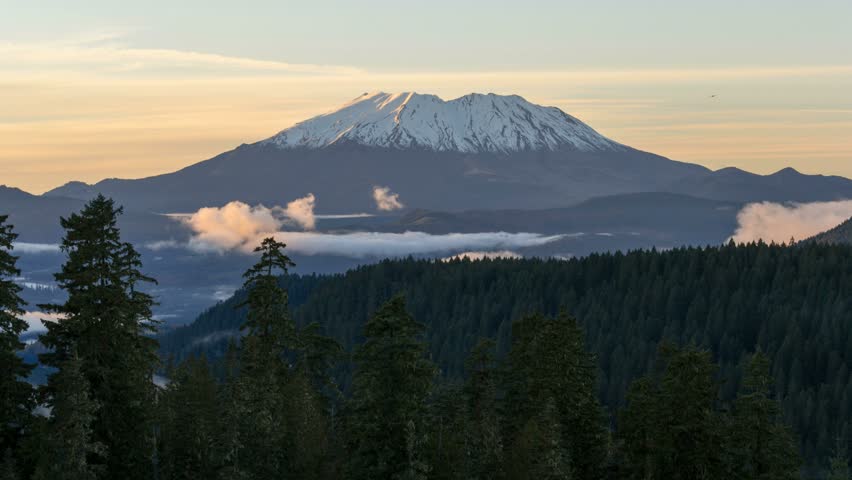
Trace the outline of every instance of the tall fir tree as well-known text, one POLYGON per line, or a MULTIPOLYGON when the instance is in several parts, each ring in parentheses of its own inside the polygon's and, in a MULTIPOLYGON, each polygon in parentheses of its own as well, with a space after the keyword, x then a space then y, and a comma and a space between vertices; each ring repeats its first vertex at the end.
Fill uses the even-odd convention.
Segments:
POLYGON ((735 401, 731 423, 731 432, 725 437, 729 444, 726 449, 729 456, 728 478, 745 480, 796 479, 800 477, 800 463, 799 454, 791 432, 782 421, 780 405, 772 396, 772 380, 769 360, 766 355, 759 351, 752 355, 746 366, 741 389, 735 401))
POLYGON ((254 250, 261 255, 259 261, 244 273, 244 288, 248 291, 246 301, 240 305, 248 308, 247 318, 241 329, 246 332, 241 342, 240 357, 240 371, 234 391, 236 401, 242 404, 245 418, 239 422, 244 427, 238 434, 239 451, 232 454, 241 460, 240 468, 250 477, 260 480, 276 478, 281 472, 289 471, 293 437, 287 429, 285 388, 291 377, 289 361, 286 352, 296 344, 296 328, 290 316, 287 292, 278 284, 278 276, 285 273, 294 264, 284 252, 286 245, 268 237, 254 250))
POLYGON ((850 474, 850 465, 848 453, 847 454, 848 447, 845 441, 839 436, 836 441, 836 446, 833 454, 829 461, 829 467, 826 480, 852 480, 852 476, 850 474))
POLYGON ((10 447, 4 450, 3 458, 0 461, 0 480, 19 480, 20 476, 18 472, 17 463, 10 447))
POLYGON ((429 469, 423 461, 424 425, 425 402, 431 390, 437 370, 426 357, 427 348, 422 338, 424 327, 415 321, 407 311, 404 299, 398 295, 378 309, 364 327, 365 342, 356 350, 352 397, 348 406, 349 477, 356 479, 395 479, 423 477, 429 469))
POLYGON ((13 231, 12 226, 7 224, 7 216, 0 214, 0 452, 13 451, 16 447, 22 430, 34 404, 32 387, 25 379, 33 368, 25 363, 16 353, 25 346, 20 340, 20 335, 27 329, 27 323, 22 319, 24 302, 19 295, 21 288, 14 281, 14 277, 20 276, 20 272, 16 266, 17 258, 12 255, 13 243, 17 236, 13 231))
POLYGON ((500 429, 500 420, 497 403, 498 372, 495 357, 496 344, 493 340, 485 339, 479 341, 473 348, 466 361, 467 381, 464 388, 465 398, 465 477, 474 480, 491 480, 500 478, 503 458, 503 441, 500 429))
POLYGON ((555 401, 551 398, 547 398, 538 406, 538 410, 533 417, 528 420, 518 433, 507 457, 509 461, 505 467, 508 480, 570 480, 574 477, 571 467, 570 454, 564 442, 563 427, 555 401))
POLYGON ((664 344, 662 354, 666 366, 660 382, 658 405, 661 413, 657 415, 660 428, 656 449, 659 479, 685 480, 707 480, 721 478, 722 470, 722 419, 715 408, 718 399, 717 366, 713 363, 711 354, 707 351, 694 348, 670 349, 664 344))
POLYGON ((218 469, 218 434, 217 385, 210 371, 206 357, 190 357, 174 370, 169 382, 159 401, 160 408, 163 413, 160 423, 161 447, 159 451, 161 478, 165 480, 199 480, 214 479, 218 469))
POLYGON ((661 413, 658 408, 659 392, 654 380, 648 377, 644 377, 633 382, 629 389, 626 400, 626 405, 619 414, 618 421, 618 433, 617 438, 621 455, 620 474, 624 479, 643 480, 659 478, 657 467, 657 453, 656 448, 661 436, 659 429, 660 423, 658 417, 661 413))
POLYGON ((340 350, 339 344, 321 335, 317 324, 298 329, 290 316, 287 291, 279 284, 279 277, 294 265, 284 251, 286 244, 267 237, 255 250, 261 257, 244 275, 247 298, 242 305, 248 308, 247 318, 242 328, 246 333, 242 340, 239 373, 232 391, 233 399, 245 406, 243 410, 245 418, 238 422, 245 427, 229 442, 239 449, 231 452, 231 458, 241 458, 240 470, 257 479, 275 478, 285 471, 292 478, 316 478, 321 475, 329 441, 328 430, 327 399, 320 390, 329 391, 331 383, 327 373, 331 360, 340 350))
POLYGON ((216 478, 220 480, 244 480, 249 478, 249 455, 244 444, 246 435, 250 434, 250 413, 244 399, 243 385, 240 381, 240 351, 233 337, 229 342, 224 359, 224 383, 220 386, 217 398, 217 410, 218 414, 216 455, 219 471, 216 478))
POLYGON ((91 463, 90 459, 105 456, 104 445, 94 440, 94 432, 92 426, 96 418, 98 406, 90 396, 90 386, 82 370, 85 361, 72 349, 64 359, 59 370, 51 377, 53 392, 48 404, 51 408, 51 416, 47 429, 46 446, 38 463, 33 480, 93 480, 104 477, 104 465, 91 463))
MULTIPOLYGON (((92 459, 95 464, 104 463, 109 478, 147 479, 152 477, 155 444, 153 423, 155 392, 152 377, 157 363, 157 341, 151 336, 156 330, 156 322, 152 317, 153 298, 139 289, 145 284, 155 282, 140 272, 141 258, 132 245, 122 241, 117 221, 122 209, 111 200, 100 195, 86 204, 82 211, 60 220, 65 232, 60 248, 68 257, 55 279, 68 296, 63 304, 42 305, 44 309, 62 316, 62 321, 49 323, 41 340, 51 351, 40 356, 42 364, 63 369, 75 351, 82 360, 80 369, 89 386, 91 399, 99 406, 93 422, 94 441, 105 446, 103 456, 92 459)), ((61 376, 54 375, 49 379, 46 391, 48 395, 56 395, 61 376)))
POLYGON ((472 478, 467 475, 466 458, 468 447, 466 433, 466 404, 462 386, 452 381, 446 381, 436 385, 427 402, 427 409, 425 414, 426 430, 424 461, 430 466, 429 478, 435 480, 459 480, 472 478))
POLYGON ((553 401, 563 437, 561 445, 568 450, 571 471, 580 478, 594 480, 604 477, 609 442, 605 413, 597 398, 597 368, 594 357, 585 348, 584 336, 575 319, 563 311, 557 318, 536 314, 529 315, 514 323, 512 329, 512 340, 504 382, 505 396, 503 415, 506 425, 504 429, 507 448, 512 448, 510 442, 517 442, 521 431, 540 411, 547 401, 553 401))

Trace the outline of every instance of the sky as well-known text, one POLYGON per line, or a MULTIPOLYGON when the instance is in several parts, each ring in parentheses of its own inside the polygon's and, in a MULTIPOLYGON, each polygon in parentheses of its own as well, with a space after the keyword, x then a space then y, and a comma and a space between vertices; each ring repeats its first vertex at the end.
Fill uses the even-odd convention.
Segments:
POLYGON ((135 178, 173 171, 243 144, 261 140, 301 120, 329 111, 367 91, 434 93, 448 100, 472 92, 522 95, 532 102, 560 107, 616 141, 672 158, 718 168, 734 166, 765 174, 790 166, 803 172, 852 176, 852 4, 849 0, 627 1, 380 1, 338 2, 149 0, 145 2, 0 0, 0 182, 38 194, 72 180, 92 182, 111 177, 135 178))

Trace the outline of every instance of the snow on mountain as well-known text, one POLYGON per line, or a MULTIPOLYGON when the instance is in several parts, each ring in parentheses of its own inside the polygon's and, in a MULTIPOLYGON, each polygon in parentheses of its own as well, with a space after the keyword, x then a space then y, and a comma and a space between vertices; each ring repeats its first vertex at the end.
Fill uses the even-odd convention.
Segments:
POLYGON ((434 95, 411 93, 366 93, 337 110, 299 123, 264 141, 282 148, 323 148, 337 143, 352 142, 367 146, 397 148, 419 148, 437 151, 456 151, 465 153, 534 151, 568 149, 586 152, 605 151, 623 151, 629 148, 601 135, 584 123, 555 107, 545 107, 533 104, 516 95, 471 94, 452 100, 446 101, 434 95))

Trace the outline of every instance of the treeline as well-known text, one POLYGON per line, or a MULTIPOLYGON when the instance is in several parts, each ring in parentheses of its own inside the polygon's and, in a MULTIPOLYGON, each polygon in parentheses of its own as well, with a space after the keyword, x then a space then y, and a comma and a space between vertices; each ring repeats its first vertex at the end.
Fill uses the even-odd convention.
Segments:
MULTIPOLYGON (((280 285, 295 291, 293 320, 299 325, 317 322, 349 352, 363 341, 363 325, 384 302, 401 291, 413 316, 425 324, 429 354, 446 380, 461 381, 465 378, 465 357, 480 338, 495 338, 498 358, 505 358, 510 348, 513 321, 535 311, 554 317, 563 307, 580 321, 589 350, 596 353, 599 371, 597 396, 611 413, 623 408, 631 382, 653 371, 661 342, 697 346, 711 352, 718 365, 720 403, 731 406, 743 380, 743 364, 749 355, 761 349, 771 360, 771 373, 785 420, 793 427, 807 465, 816 471, 824 469, 840 438, 849 440, 852 415, 852 250, 849 246, 806 244, 792 247, 760 244, 592 255, 567 261, 524 259, 514 260, 437 262, 425 260, 388 261, 325 277, 285 275, 280 285)), ((245 292, 238 292, 235 298, 207 311, 193 324, 169 333, 160 338, 165 356, 207 355, 210 359, 222 356, 230 336, 238 332, 246 311, 233 308, 244 299, 245 292)), ((352 369, 344 365, 336 378, 345 392, 350 388, 352 369)))
MULTIPOLYGON (((361 302, 382 301, 360 326, 352 356, 323 331, 343 317, 331 317, 322 324, 291 319, 288 293, 278 279, 292 264, 282 244, 268 238, 258 248, 259 262, 245 273, 240 343, 232 339, 221 362, 221 376, 212 374, 208 360, 197 356, 167 367, 168 385, 159 389, 152 380, 158 366, 151 297, 140 290, 151 279, 142 274, 138 252, 121 238, 114 222, 121 211, 112 201, 98 196, 79 213, 61 221, 66 234, 61 245, 68 258, 55 279, 69 295, 63 304, 40 306, 64 318, 50 324, 41 341, 52 350, 40 359, 57 370, 38 391, 22 380, 28 369, 17 357, 23 305, 12 278, 18 275, 11 251, 14 234, 0 217, 0 310, 5 368, 0 383, 3 458, 0 479, 23 479, 385 478, 390 479, 606 479, 799 478, 801 462, 794 432, 785 423, 773 389, 772 364, 761 348, 743 356, 735 370, 741 379, 731 400, 725 402, 721 387, 726 375, 700 342, 660 343, 642 377, 632 382, 622 407, 612 416, 600 403, 598 360, 587 346, 588 334, 568 311, 519 314, 511 324, 507 342, 478 339, 467 352, 459 375, 442 375, 430 352, 435 326, 418 323, 406 298, 375 291, 361 302), (343 394, 337 378, 352 378, 343 394)), ((846 449, 840 446, 831 460, 830 479, 849 478, 846 449)), ((314 304, 336 287, 322 282, 301 309, 314 304)), ((424 262, 384 263, 379 269, 402 265, 422 267, 424 262)), ((326 297, 330 309, 351 299, 326 297)))

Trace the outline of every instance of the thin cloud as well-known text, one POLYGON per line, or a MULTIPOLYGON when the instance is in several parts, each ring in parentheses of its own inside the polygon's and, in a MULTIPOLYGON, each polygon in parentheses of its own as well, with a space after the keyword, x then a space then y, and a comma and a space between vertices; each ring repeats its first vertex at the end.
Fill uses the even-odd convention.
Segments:
POLYGON ((15 253, 32 254, 57 253, 61 251, 59 244, 38 243, 20 242, 15 242, 13 245, 15 253))
POLYGON ((512 251, 506 250, 502 250, 500 251, 469 251, 443 258, 442 261, 448 261, 464 259, 468 259, 472 261, 475 261, 487 259, 513 259, 522 258, 522 255, 512 251))
POLYGON ((229 71, 241 75, 256 73, 338 75, 350 75, 362 72, 361 69, 345 66, 294 63, 176 49, 148 48, 132 47, 121 43, 122 33, 106 31, 53 42, 23 43, 10 43, 0 44, 0 55, 4 60, 0 65, 0 70, 10 69, 19 70, 50 70, 69 69, 91 73, 112 73, 149 71, 162 72, 166 69, 176 69, 182 72, 213 70, 218 74, 229 71))

